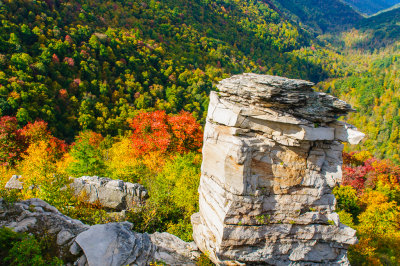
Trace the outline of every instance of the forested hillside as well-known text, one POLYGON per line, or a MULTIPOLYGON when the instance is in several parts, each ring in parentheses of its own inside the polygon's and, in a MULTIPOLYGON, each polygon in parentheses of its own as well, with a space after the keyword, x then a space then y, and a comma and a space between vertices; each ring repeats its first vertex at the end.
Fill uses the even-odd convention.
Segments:
POLYGON ((128 128, 127 119, 134 116, 137 110, 165 110, 170 113, 176 113, 182 110, 190 111, 200 122, 204 119, 208 93, 216 81, 233 73, 249 72, 268 73, 317 81, 325 79, 334 72, 303 53, 291 52, 302 47, 312 47, 313 40, 308 33, 286 19, 263 1, 139 1, 92 1, 86 0, 64 1, 3 1, 0 7, 1 24, 0 31, 0 115, 16 115, 21 126, 40 118, 49 123, 50 130, 60 137, 71 140, 79 130, 92 129, 99 133, 115 135, 123 132, 128 128))
POLYGON ((357 28, 338 34, 329 34, 320 37, 331 43, 341 55, 342 64, 348 66, 350 71, 343 77, 328 80, 319 84, 321 90, 329 92, 349 102, 356 108, 358 112, 351 114, 348 119, 349 123, 354 124, 369 136, 364 143, 355 149, 360 150, 367 150, 379 158, 389 158, 399 162, 400 158, 399 134, 398 130, 400 119, 399 109, 400 97, 398 89, 400 85, 398 76, 400 49, 399 43, 400 39, 398 24, 400 22, 399 9, 395 9, 366 19, 357 28))
POLYGON ((400 39, 400 8, 397 7, 391 10, 386 11, 370 17, 362 21, 358 27, 362 31, 369 36, 359 44, 362 47, 368 47, 375 48, 384 47, 390 45, 394 43, 400 39))
POLYGON ((349 6, 341 1, 337 0, 328 1, 320 0, 271 0, 284 14, 292 20, 304 25, 309 30, 320 34, 329 31, 335 30, 337 31, 347 29, 352 27, 362 20, 362 16, 349 6))
MULTIPOLYGON (((376 156, 382 158, 391 158, 400 163, 400 147, 399 143, 400 137, 399 131, 400 121, 400 97, 399 90, 400 82, 398 73, 400 65, 400 50, 393 50, 378 54, 374 54, 368 57, 370 62, 364 61, 367 66, 365 71, 353 75, 349 77, 331 80, 320 84, 323 90, 334 94, 346 100, 356 108, 358 112, 349 115, 348 122, 355 125, 368 135, 368 137, 363 144, 357 147, 358 150, 368 150, 376 156)), ((354 56, 353 60, 358 60, 354 56)))

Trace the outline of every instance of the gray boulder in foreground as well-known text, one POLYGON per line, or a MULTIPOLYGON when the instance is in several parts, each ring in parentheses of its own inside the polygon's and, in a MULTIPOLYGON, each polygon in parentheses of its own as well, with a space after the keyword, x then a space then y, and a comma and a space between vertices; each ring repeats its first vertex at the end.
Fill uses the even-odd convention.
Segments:
POLYGON ((148 265, 152 262, 162 262, 168 265, 194 265, 195 260, 200 256, 197 247, 194 242, 190 243, 185 242, 177 237, 168 233, 155 233, 150 235, 146 233, 136 233, 131 230, 132 224, 128 222, 122 223, 112 223, 95 225, 90 227, 90 229, 78 235, 75 241, 83 250, 89 265, 110 265, 114 266, 125 265, 148 265))
POLYGON ((83 250, 89 265, 108 265, 113 266, 137 264, 138 265, 148 265, 153 259, 153 255, 157 247, 152 243, 148 234, 143 234, 131 232, 132 224, 128 222, 123 223, 112 223, 95 225, 91 226, 88 230, 78 235, 75 241, 83 250))
POLYGON ((78 178, 74 178, 70 186, 73 189, 76 196, 80 196, 86 201, 90 203, 100 203, 103 207, 119 211, 133 208, 136 206, 141 206, 148 196, 147 190, 140 184, 125 182, 121 180, 114 180, 106 177, 90 176, 85 176, 78 178))
POLYGON ((154 257, 155 261, 161 261, 169 265, 193 265, 193 262, 198 259, 201 254, 198 249, 196 244, 194 242, 188 243, 182 240, 176 236, 165 232, 161 233, 157 232, 150 235, 151 240, 157 247, 154 257))
POLYGON ((55 254, 67 265, 87 266, 96 266, 149 265, 153 262, 163 262, 169 265, 194 265, 200 254, 195 244, 186 242, 168 233, 142 234, 131 231, 132 224, 128 222, 103 224, 88 226, 77 220, 72 219, 62 214, 54 207, 39 199, 30 199, 9 204, 0 198, 0 227, 8 227, 17 232, 23 232, 30 233, 40 238, 47 235, 55 254))

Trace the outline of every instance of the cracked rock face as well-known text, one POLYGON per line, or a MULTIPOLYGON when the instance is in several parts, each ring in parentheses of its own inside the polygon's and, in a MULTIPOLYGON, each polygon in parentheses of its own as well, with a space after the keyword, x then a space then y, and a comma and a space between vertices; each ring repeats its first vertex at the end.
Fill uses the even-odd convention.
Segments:
POLYGON ((336 200, 332 194, 332 188, 341 182, 342 174, 341 170, 343 142, 358 143, 365 136, 352 126, 336 120, 338 116, 344 115, 353 110, 348 104, 332 96, 314 91, 310 82, 256 74, 242 74, 221 81, 218 86, 219 92, 211 92, 207 121, 204 134, 202 173, 199 190, 200 198, 200 212, 192 215, 193 236, 198 247, 216 263, 221 265, 244 264, 282 265, 295 264, 348 264, 347 253, 348 246, 357 242, 354 230, 340 223, 338 215, 334 212, 336 200))

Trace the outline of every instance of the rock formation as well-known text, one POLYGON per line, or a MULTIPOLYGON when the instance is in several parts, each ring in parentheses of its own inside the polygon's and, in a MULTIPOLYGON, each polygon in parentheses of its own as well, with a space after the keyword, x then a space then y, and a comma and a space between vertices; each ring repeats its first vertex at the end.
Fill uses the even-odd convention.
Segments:
POLYGON ((8 203, 0 198, 0 227, 8 227, 17 232, 23 232, 30 233, 40 238, 46 236, 50 243, 52 250, 57 257, 61 258, 66 265, 91 266, 151 265, 152 262, 163 262, 169 265, 194 265, 200 254, 195 244, 185 242, 177 237, 168 233, 141 234, 131 231, 132 224, 128 222, 103 224, 91 226, 86 225, 79 221, 70 218, 62 214, 54 207, 39 199, 31 199, 14 203, 8 203))
POLYGON ((335 199, 332 193, 333 186, 341 182, 342 174, 341 170, 343 142, 357 143, 365 136, 350 125, 336 120, 339 116, 345 115, 352 110, 348 104, 332 96, 314 91, 310 82, 256 74, 244 74, 231 77, 220 82, 218 86, 219 92, 211 92, 207 121, 204 134, 202 173, 199 189, 200 199, 200 212, 192 215, 193 236, 198 247, 216 263, 221 265, 244 264, 281 265, 348 264, 347 253, 348 246, 357 242, 354 230, 340 223, 339 218, 335 212, 335 199))
POLYGON ((148 195, 147 190, 140 184, 125 182, 121 180, 115 180, 103 177, 91 176, 85 176, 73 179, 71 186, 76 196, 83 196, 84 199, 90 203, 94 203, 98 202, 105 208, 121 211, 122 210, 130 209, 143 204, 148 195))

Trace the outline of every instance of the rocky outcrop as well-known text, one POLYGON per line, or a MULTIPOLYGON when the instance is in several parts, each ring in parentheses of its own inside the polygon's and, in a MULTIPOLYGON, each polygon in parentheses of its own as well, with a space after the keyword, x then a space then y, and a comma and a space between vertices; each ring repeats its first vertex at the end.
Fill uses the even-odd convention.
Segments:
POLYGON ((0 198, 0 227, 8 227, 17 232, 23 232, 30 233, 40 238, 45 235, 50 244, 55 255, 62 259, 66 265, 112 266, 133 265, 150 265, 154 262, 162 262, 168 265, 194 265, 200 254, 195 244, 185 242, 177 237, 168 233, 141 234, 131 231, 132 224, 128 222, 103 224, 90 226, 61 214, 56 208, 39 199, 31 199, 14 203, 8 203, 0 198))
POLYGON ((73 245, 75 237, 90 227, 77 220, 72 219, 62 214, 54 207, 39 199, 31 199, 14 203, 8 203, 1 199, 0 200, 0 227, 8 227, 17 232, 24 232, 33 234, 40 237, 47 236, 47 238, 50 242, 55 254, 65 262, 72 262, 78 260, 82 253, 79 248, 78 248, 73 245))
MULTIPOLYGON (((125 182, 121 180, 116 180, 104 177, 92 176, 84 176, 79 178, 70 178, 72 182, 69 187, 72 188, 74 194, 80 198, 80 199, 92 204, 98 203, 106 209, 114 211, 122 211, 135 208, 134 207, 143 205, 148 197, 148 193, 144 186, 136 183, 125 182)), ((15 189, 22 190, 24 185, 23 178, 17 175, 13 175, 4 187, 7 189, 15 189)))
POLYGON ((114 180, 109 178, 94 176, 85 176, 73 179, 73 183, 70 185, 76 196, 79 196, 90 203, 100 203, 105 208, 121 211, 134 208, 136 206, 141 206, 145 201, 148 196, 147 190, 140 184, 125 182, 121 180, 114 180))
POLYGON ((335 212, 335 199, 332 193, 333 186, 341 182, 342 174, 341 170, 343 142, 357 143, 365 136, 350 125, 336 120, 339 116, 345 115, 352 110, 348 104, 332 96, 314 91, 310 82, 256 74, 242 74, 221 81, 218 86, 219 92, 212 92, 204 135, 202 174, 199 188, 200 200, 200 212, 192 215, 193 235, 196 243, 203 252, 209 255, 214 262, 221 265, 242 264, 285 265, 348 264, 347 255, 348 246, 357 242, 354 230, 340 223, 339 218, 335 212))

